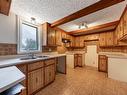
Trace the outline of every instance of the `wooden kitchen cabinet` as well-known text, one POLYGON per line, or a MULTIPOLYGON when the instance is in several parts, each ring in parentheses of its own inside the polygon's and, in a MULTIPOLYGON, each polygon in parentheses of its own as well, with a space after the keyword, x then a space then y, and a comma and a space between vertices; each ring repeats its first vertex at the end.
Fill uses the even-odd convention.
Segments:
POLYGON ((80 38, 80 47, 84 47, 84 37, 82 35, 80 38))
POLYGON ((78 40, 79 40, 79 37, 75 37, 75 47, 79 47, 80 44, 78 40))
POLYGON ((124 35, 124 33, 123 22, 123 18, 121 18, 120 22, 117 28, 117 35, 118 39, 122 38, 124 35))
POLYGON ((126 10, 124 15, 123 16, 123 25, 124 35, 127 35, 127 10, 126 10))
POLYGON ((51 46, 55 46, 56 44, 56 30, 54 30, 54 29, 49 27, 48 32, 48 45, 51 46))
POLYGON ((56 45, 62 45, 62 39, 61 35, 62 35, 61 31, 56 30, 56 45))
POLYGON ((67 34, 65 32, 61 32, 62 34, 61 33, 62 38, 66 39, 67 38, 67 34))
POLYGON ((103 55, 99 55, 98 59, 99 57, 98 62, 98 70, 102 72, 107 72, 108 68, 108 62, 107 64, 108 60, 107 56, 103 55))
POLYGON ((54 81, 55 77, 55 64, 51 65, 50 65, 46 67, 45 68, 45 85, 47 85, 54 81))
POLYGON ((0 0, 0 13, 7 15, 9 15, 10 6, 11 4, 11 0, 0 0))
POLYGON ((72 35, 70 38, 71 43, 70 41, 70 46, 72 47, 76 46, 75 45, 74 37, 72 35))
POLYGON ((99 45, 102 46, 106 46, 106 33, 101 33, 99 37, 99 45))
POLYGON ((83 55, 81 54, 74 54, 74 67, 82 67, 83 65, 83 60, 82 62, 83 58, 83 55))
POLYGON ((39 69, 32 71, 28 73, 28 95, 32 94, 33 93, 39 89, 43 87, 44 87, 44 68, 40 68, 42 69, 39 69))
POLYGON ((55 73, 56 69, 55 71, 56 67, 55 69, 56 65, 56 58, 51 58, 53 59, 46 59, 48 60, 34 62, 27 64, 28 63, 24 64, 26 63, 19 65, 15 66, 26 75, 26 79, 20 83, 24 86, 25 87, 27 88, 21 92, 23 93, 19 94, 21 95, 33 95, 40 90, 55 80, 55 73))
POLYGON ((112 31, 108 32, 100 33, 99 44, 99 45, 103 47, 104 46, 113 46, 114 44, 114 31, 112 31))
POLYGON ((114 31, 110 31, 112 32, 107 32, 106 35, 106 39, 105 39, 107 47, 108 46, 113 46, 114 44, 114 31))
POLYGON ((56 59, 49 59, 51 60, 46 60, 45 63, 45 86, 49 84, 55 80, 55 69, 56 59))
POLYGON ((42 36, 43 40, 42 39, 43 43, 42 41, 43 46, 56 46, 56 30, 50 27, 50 24, 46 22, 47 23, 42 24, 42 32, 43 30, 42 34, 43 38, 42 36))

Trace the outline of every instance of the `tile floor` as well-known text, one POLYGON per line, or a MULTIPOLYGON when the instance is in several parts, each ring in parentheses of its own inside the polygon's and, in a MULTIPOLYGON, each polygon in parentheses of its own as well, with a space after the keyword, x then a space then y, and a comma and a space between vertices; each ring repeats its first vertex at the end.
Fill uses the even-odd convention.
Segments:
POLYGON ((104 73, 99 72, 95 69, 88 67, 83 68, 69 69, 68 68, 67 75, 58 74, 56 77, 56 78, 55 82, 45 88, 36 94, 37 95, 127 95, 127 83, 121 82, 107 78, 107 75, 104 73))

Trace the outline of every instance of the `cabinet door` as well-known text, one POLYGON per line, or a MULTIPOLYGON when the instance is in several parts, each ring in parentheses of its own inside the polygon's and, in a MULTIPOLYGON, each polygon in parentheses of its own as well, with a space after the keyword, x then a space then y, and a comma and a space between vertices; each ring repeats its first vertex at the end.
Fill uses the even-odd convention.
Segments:
POLYGON ((70 46, 73 47, 74 47, 75 43, 74 42, 74 37, 72 35, 70 39, 71 41, 70 46))
POLYGON ((99 45, 102 46, 106 46, 106 33, 101 33, 100 36, 99 41, 99 45))
POLYGON ((82 67, 82 54, 78 54, 78 59, 77 57, 78 61, 77 63, 79 67, 82 67))
POLYGON ((117 28, 118 28, 118 39, 122 38, 124 34, 124 32, 123 28, 124 30, 123 25, 123 18, 122 18, 117 28))
POLYGON ((55 77, 55 65, 52 65, 45 67, 45 85, 47 85, 53 81, 54 81, 55 77))
POLYGON ((62 32, 62 38, 65 38, 66 40, 66 36, 67 36, 65 32, 62 32))
POLYGON ((124 35, 127 35, 127 10, 124 15, 123 28, 124 26, 124 35))
POLYGON ((44 87, 44 69, 42 68, 37 70, 36 70, 29 73, 28 74, 28 95, 29 95, 36 91, 42 87, 44 87))
POLYGON ((80 47, 84 47, 84 37, 82 35, 80 38, 80 42, 78 43, 80 43, 80 47))
POLYGON ((9 14, 10 7, 11 1, 12 0, 0 0, 0 13, 7 15, 9 14))
POLYGON ((75 37, 75 47, 80 47, 80 37, 75 37))
POLYGON ((107 57, 104 55, 99 55, 99 59, 98 70, 103 72, 107 72, 107 57))
POLYGON ((113 46, 114 44, 114 38, 113 31, 109 32, 107 32, 106 35, 106 46, 113 46))
POLYGON ((74 54, 74 68, 78 66, 78 55, 76 54, 74 54))
POLYGON ((56 45, 61 45, 62 44, 61 31, 56 31, 56 45))
POLYGON ((48 44, 49 46, 53 46, 56 45, 56 31, 53 29, 49 27, 48 32, 48 44))

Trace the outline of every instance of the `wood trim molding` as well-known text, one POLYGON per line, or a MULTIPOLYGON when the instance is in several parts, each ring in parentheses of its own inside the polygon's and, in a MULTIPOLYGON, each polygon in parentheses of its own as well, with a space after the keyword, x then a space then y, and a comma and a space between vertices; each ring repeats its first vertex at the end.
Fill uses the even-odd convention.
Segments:
POLYGON ((118 25, 119 21, 116 21, 112 22, 100 25, 88 28, 89 29, 82 29, 69 32, 67 33, 70 34, 71 34, 71 35, 83 32, 90 32, 90 31, 102 29, 107 27, 114 26, 116 27, 118 25))
POLYGON ((119 3, 123 1, 126 1, 124 0, 102 0, 98 2, 85 8, 78 11, 74 13, 59 20, 52 23, 51 26, 51 27, 55 27, 60 25, 71 21, 82 17, 95 12, 103 9, 111 6, 115 4, 119 3))

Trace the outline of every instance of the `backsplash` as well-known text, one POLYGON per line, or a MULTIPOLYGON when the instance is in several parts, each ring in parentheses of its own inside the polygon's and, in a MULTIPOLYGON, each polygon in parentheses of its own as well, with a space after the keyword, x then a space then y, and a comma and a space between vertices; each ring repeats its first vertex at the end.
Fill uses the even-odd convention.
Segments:
POLYGON ((0 56, 5 55, 13 55, 17 54, 17 45, 15 44, 1 43, 0 44, 0 56))

